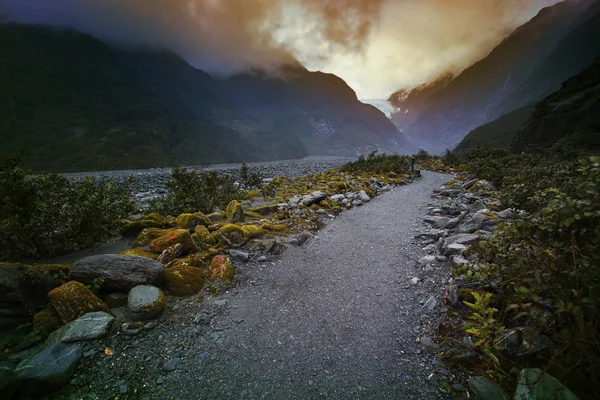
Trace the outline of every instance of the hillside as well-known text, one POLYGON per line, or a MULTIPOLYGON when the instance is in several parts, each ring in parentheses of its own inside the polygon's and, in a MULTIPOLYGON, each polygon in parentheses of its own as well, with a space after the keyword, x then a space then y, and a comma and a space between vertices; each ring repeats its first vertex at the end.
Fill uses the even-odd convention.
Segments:
POLYGON ((457 152, 463 152, 474 149, 478 147, 508 147, 512 146, 517 135, 523 129, 534 109, 535 108, 530 106, 521 108, 510 112, 501 116, 493 121, 480 126, 468 133, 466 137, 453 149, 457 152))
POLYGON ((565 82, 559 89, 534 106, 522 108, 508 113, 491 122, 474 129, 464 138, 454 150, 460 152, 466 151, 480 147, 512 147, 515 152, 521 152, 532 146, 542 145, 562 140, 567 144, 593 151, 600 149, 600 57, 593 65, 565 82))
MULTIPOLYGON (((506 113, 534 103, 558 88, 562 82, 587 67, 600 52, 600 43, 597 32, 600 26, 600 2, 592 0, 582 1, 566 1, 544 9, 535 17, 512 33, 485 58, 464 71, 449 82, 443 80, 426 93, 426 99, 412 108, 412 118, 408 120, 395 116, 394 120, 410 140, 425 148, 438 152, 454 147, 468 132, 481 125, 494 120, 506 113)), ((415 95, 406 97, 414 103, 415 95)), ((393 104, 403 109, 401 101, 393 104)))
POLYGON ((538 145, 563 139, 567 143, 593 151, 598 151, 600 147, 600 58, 592 66, 564 83, 561 89, 552 94, 537 105, 531 118, 525 127, 518 134, 514 144, 514 150, 518 152, 525 150, 532 145, 538 145))
POLYGON ((114 48, 88 35, 71 30, 5 23, 0 25, 0 44, 3 54, 0 76, 11 77, 0 84, 0 138, 5 153, 15 153, 25 145, 31 154, 24 166, 40 170, 54 169, 61 171, 143 168, 182 164, 197 164, 258 161, 304 157, 311 154, 348 156, 378 148, 399 153, 408 147, 408 142, 389 119, 375 107, 360 103, 352 89, 336 76, 307 70, 299 64, 285 68, 275 77, 258 72, 218 80, 191 66, 178 56, 164 51, 114 48))

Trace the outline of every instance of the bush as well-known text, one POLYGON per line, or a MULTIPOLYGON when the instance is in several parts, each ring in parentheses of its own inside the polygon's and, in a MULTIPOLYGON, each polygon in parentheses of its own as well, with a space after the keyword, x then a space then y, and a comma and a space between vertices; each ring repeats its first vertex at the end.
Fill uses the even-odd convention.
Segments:
POLYGON ((119 187, 114 183, 100 184, 91 179, 86 179, 79 183, 72 183, 62 176, 52 173, 27 177, 28 172, 18 167, 21 157, 7 158, 0 156, 0 185, 2 192, 0 199, 0 260, 19 260, 27 257, 36 258, 47 258, 86 247, 93 246, 114 234, 120 221, 134 211, 134 203, 129 199, 129 187, 119 187))
MULTIPOLYGON (((600 357, 600 252, 600 157, 589 157, 577 162, 583 153, 559 145, 532 153, 514 155, 497 153, 497 157, 473 158, 462 168, 497 184, 501 196, 509 205, 527 209, 529 213, 508 224, 502 224, 497 234, 489 240, 482 240, 468 251, 476 255, 480 258, 463 274, 463 279, 474 277, 484 285, 492 285, 504 295, 504 304, 496 316, 498 326, 516 327, 533 326, 552 338, 557 345, 553 354, 542 364, 532 366, 545 368, 553 375, 562 379, 567 386, 585 397, 596 398, 600 395, 600 386, 585 384, 585 382, 598 382, 600 371, 597 361, 600 357)), ((488 358, 486 365, 493 371, 498 371, 500 364, 488 358)), ((501 358, 504 370, 508 371, 512 365, 501 358)), ((487 350, 496 350, 491 342, 487 350)))
POLYGON ((262 187, 262 177, 260 173, 249 171, 245 163, 243 163, 239 175, 239 181, 241 189, 247 191, 253 189, 257 189, 262 187))
POLYGON ((166 214, 178 215, 184 213, 191 213, 200 211, 206 213, 210 213, 219 209, 224 209, 227 204, 233 200, 238 200, 246 197, 246 193, 236 187, 234 178, 227 174, 219 176, 217 172, 213 171, 201 174, 193 170, 188 170, 181 168, 175 168, 172 172, 172 178, 166 185, 168 193, 165 197, 154 200, 150 205, 150 211, 166 214))
POLYGON ((362 154, 357 161, 344 164, 339 168, 343 171, 350 172, 363 172, 386 173, 392 172, 399 173, 406 173, 410 172, 411 162, 411 157, 409 156, 395 154, 391 155, 387 154, 377 154, 377 151, 373 151, 366 157, 362 154))

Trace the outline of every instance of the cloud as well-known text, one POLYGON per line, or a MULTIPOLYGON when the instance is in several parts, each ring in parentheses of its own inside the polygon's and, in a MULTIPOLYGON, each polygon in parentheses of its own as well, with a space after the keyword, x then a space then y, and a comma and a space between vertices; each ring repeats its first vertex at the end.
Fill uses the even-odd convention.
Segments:
POLYGON ((509 32, 535 14, 542 6, 552 4, 558 0, 232 0, 3 0, 0 13, 9 19, 23 22, 73 26, 103 39, 126 45, 164 47, 177 52, 194 65, 216 75, 227 75, 255 67, 271 69, 296 58, 310 69, 319 69, 335 73, 345 79, 364 97, 385 97, 397 88, 418 84, 448 72, 458 72, 483 56, 509 32))

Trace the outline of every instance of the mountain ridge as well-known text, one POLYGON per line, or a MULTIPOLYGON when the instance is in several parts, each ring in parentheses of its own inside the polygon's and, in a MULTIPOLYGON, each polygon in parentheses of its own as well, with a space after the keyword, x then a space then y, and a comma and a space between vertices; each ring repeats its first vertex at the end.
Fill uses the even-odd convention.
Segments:
POLYGON ((38 170, 54 169, 61 171, 100 169, 119 169, 301 158, 311 154, 349 156, 375 149, 401 151, 411 146, 397 127, 376 108, 359 102, 354 91, 340 78, 330 74, 310 72, 300 65, 288 65, 275 76, 259 72, 240 74, 224 79, 216 79, 192 66, 180 57, 162 50, 117 48, 86 34, 70 29, 49 28, 45 26, 4 23, 0 25, 0 42, 6 61, 0 67, 0 75, 11 77, 10 82, 0 86, 0 135, 4 152, 13 153, 26 144, 35 156, 25 160, 25 166, 38 170))
MULTIPOLYGON (((586 60, 568 60, 564 66, 562 75, 550 76, 550 82, 533 96, 520 96, 508 103, 503 103, 508 97, 528 81, 537 82, 534 75, 550 57, 561 58, 553 52, 574 46, 574 42, 582 39, 576 35, 571 35, 573 31, 585 24, 591 26, 600 25, 600 2, 596 0, 587 1, 565 1, 543 9, 536 16, 509 35, 484 58, 471 66, 432 93, 418 110, 413 110, 417 115, 412 117, 412 121, 407 121, 400 116, 395 115, 393 119, 410 140, 421 146, 438 153, 455 146, 469 132, 478 126, 491 121, 505 113, 535 103, 560 86, 563 81, 588 66, 592 58, 600 52, 600 44, 593 37, 595 29, 588 29, 583 36, 590 40, 590 45, 585 49, 592 55, 586 60), (561 43, 561 47, 557 48, 557 43, 561 43)), ((394 105, 401 108, 401 104, 394 105)))

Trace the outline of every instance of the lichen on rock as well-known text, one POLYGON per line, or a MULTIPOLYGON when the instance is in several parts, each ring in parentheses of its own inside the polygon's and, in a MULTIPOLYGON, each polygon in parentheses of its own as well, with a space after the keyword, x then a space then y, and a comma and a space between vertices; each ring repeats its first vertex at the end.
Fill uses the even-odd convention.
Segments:
POLYGON ((101 300, 82 283, 75 281, 70 281, 54 289, 48 293, 48 297, 61 319, 65 323, 72 321, 89 312, 96 311, 102 311, 110 313, 109 309, 101 300))
POLYGON ((175 296, 188 296, 196 294, 200 292, 205 282, 204 272, 200 269, 189 265, 178 265, 165 270, 165 280, 170 293, 175 296))
POLYGON ((198 250, 194 243, 191 236, 189 231, 185 229, 174 229, 169 232, 157 238, 152 240, 149 244, 149 248, 154 252, 159 254, 168 248, 178 243, 182 245, 182 249, 183 253, 187 253, 198 250))

